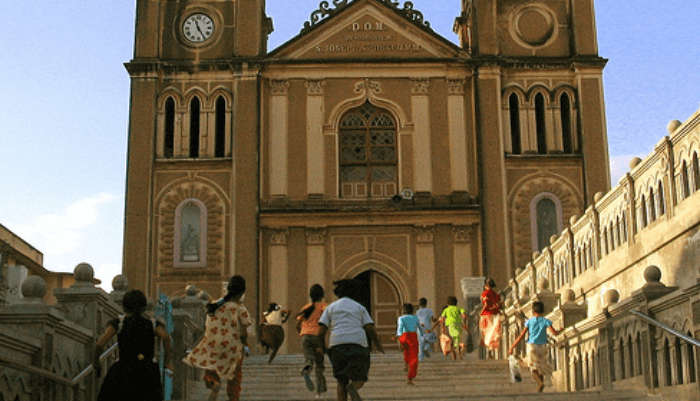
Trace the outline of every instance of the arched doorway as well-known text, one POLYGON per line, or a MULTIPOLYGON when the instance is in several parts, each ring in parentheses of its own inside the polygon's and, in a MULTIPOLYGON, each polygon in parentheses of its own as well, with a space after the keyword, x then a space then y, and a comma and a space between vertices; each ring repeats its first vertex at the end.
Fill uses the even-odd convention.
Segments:
POLYGON ((380 341, 385 348, 393 349, 398 348, 397 342, 391 340, 396 330, 396 323, 400 313, 402 302, 398 290, 388 277, 374 270, 368 270, 354 277, 363 283, 363 293, 360 302, 366 307, 375 323, 376 330, 380 341))

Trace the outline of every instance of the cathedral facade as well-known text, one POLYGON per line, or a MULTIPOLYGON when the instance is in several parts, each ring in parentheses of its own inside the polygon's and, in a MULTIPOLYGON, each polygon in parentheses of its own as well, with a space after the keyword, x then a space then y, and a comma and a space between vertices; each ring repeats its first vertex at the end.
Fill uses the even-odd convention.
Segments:
MULTIPOLYGON (((273 27, 262 0, 138 0, 134 59, 126 64, 132 81, 123 268, 131 286, 149 293, 181 294, 186 284, 194 284, 216 298, 230 275, 241 274, 248 280, 246 303, 257 317, 270 301, 296 309, 306 302, 309 287, 316 282, 330 290, 334 279, 356 277, 366 284, 365 301, 384 341, 389 342, 401 304, 425 297, 437 309, 449 295, 461 295, 460 279, 488 275, 505 287, 515 268, 526 264, 560 232, 572 215, 582 215, 597 193, 610 189, 602 74, 606 60, 598 56, 593 0, 454 0, 456 45, 434 32, 423 14, 410 3, 387 0, 336 0, 319 4, 297 36, 270 52, 266 41, 273 27)), ((290 350, 297 350, 297 339, 289 339, 290 350)))

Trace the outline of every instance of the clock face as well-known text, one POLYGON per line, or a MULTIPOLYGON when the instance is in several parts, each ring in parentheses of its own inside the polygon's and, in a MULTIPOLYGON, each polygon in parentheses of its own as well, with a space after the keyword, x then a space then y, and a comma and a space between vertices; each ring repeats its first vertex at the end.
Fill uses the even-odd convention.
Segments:
POLYGON ((195 13, 186 18, 182 26, 182 33, 187 40, 194 43, 200 43, 204 42, 210 38, 214 32, 214 22, 211 17, 203 13, 195 13))

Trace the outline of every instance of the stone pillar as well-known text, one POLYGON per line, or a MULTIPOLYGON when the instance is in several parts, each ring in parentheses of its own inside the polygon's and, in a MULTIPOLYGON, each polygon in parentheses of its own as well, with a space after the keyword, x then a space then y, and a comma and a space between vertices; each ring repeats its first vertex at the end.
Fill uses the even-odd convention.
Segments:
POLYGON ((58 308, 62 310, 67 319, 90 330, 96 338, 104 331, 107 321, 118 317, 122 312, 121 307, 113 302, 105 291, 94 286, 94 270, 88 263, 80 263, 74 270, 75 283, 69 288, 54 288, 54 295, 57 300, 58 308))
POLYGON ((448 112, 449 136, 451 192, 467 192, 469 187, 468 179, 470 167, 468 164, 467 147, 467 139, 464 94, 464 85, 465 83, 463 79, 448 79, 448 112))
POLYGON ((413 168, 414 174, 414 187, 415 192, 432 192, 432 165, 431 142, 431 130, 429 96, 428 97, 430 82, 428 79, 414 79, 411 100, 412 115, 415 126, 413 136, 413 146, 414 164, 413 168))
POLYGON ((270 80, 271 92, 269 119, 269 139, 268 143, 269 149, 269 166, 270 194, 274 197, 288 197, 288 96, 289 81, 286 81, 270 80))
MULTIPOLYGON (((275 302, 288 308, 288 284, 289 280, 288 273, 289 266, 287 241, 289 236, 289 228, 271 231, 269 253, 269 273, 268 277, 269 293, 269 302, 275 302)), ((286 340, 279 349, 279 354, 286 354, 288 349, 286 340)), ((266 304, 261 306, 265 308, 266 304)))
POLYGON ((320 284, 326 289, 327 285, 326 281, 325 244, 327 233, 326 229, 320 228, 314 229, 307 229, 305 235, 306 235, 307 253, 307 286, 309 287, 314 284, 320 284))
POLYGON ((468 277, 474 277, 477 273, 474 268, 473 263, 473 251, 472 246, 474 235, 471 226, 452 226, 453 257, 454 275, 454 294, 461 294, 463 289, 461 282, 462 279, 468 277))
POLYGON ((306 116, 307 178, 307 197, 322 197, 325 191, 325 159, 323 127, 324 111, 324 90, 323 92, 324 81, 307 81, 306 116))
POLYGON ((109 295, 110 299, 116 304, 121 306, 123 298, 128 289, 128 280, 125 275, 119 274, 114 277, 112 281, 112 285, 113 291, 109 295))
POLYGON ((418 297, 424 297, 428 300, 428 304, 437 314, 438 306, 437 301, 438 301, 436 289, 436 274, 434 248, 434 244, 435 226, 421 226, 415 227, 416 249, 416 275, 420 278, 417 283, 418 297))

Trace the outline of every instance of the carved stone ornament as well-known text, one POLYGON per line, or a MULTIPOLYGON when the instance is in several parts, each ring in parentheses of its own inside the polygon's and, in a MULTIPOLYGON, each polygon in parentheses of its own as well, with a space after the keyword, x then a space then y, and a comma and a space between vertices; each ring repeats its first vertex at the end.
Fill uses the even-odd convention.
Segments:
POLYGON ((464 93, 464 88, 465 80, 463 79, 449 79, 447 80, 448 88, 448 93, 451 95, 463 95, 464 93))
POLYGON ((270 241, 271 245, 287 245, 287 242, 289 234, 289 230, 287 229, 278 229, 274 230, 270 230, 270 241))
POLYGON ((287 95, 289 86, 290 86, 289 81, 285 80, 271 80, 269 81, 271 90, 271 94, 277 96, 285 96, 287 95))
POLYGON ((324 90, 323 87, 325 86, 325 82, 321 80, 309 80, 305 82, 305 85, 307 89, 307 95, 312 96, 319 96, 324 94, 324 90))
POLYGON ((412 88, 412 93, 418 95, 427 95, 429 92, 430 83, 429 79, 412 79, 412 80, 414 84, 412 88))
POLYGON ((324 245, 326 240, 327 234, 327 230, 322 228, 308 228, 305 232, 307 243, 309 245, 324 245))
POLYGON ((472 241, 473 232, 470 226, 455 226, 452 228, 453 238, 454 243, 467 243, 472 241))
POLYGON ((416 242, 424 244, 432 244, 434 240, 435 228, 434 226, 416 226, 415 228, 416 242))
MULTIPOLYGON (((330 1, 320 1, 319 8, 311 13, 309 21, 305 22, 301 32, 302 34, 311 30, 322 21, 336 14, 346 8, 354 2, 354 0, 332 0, 334 8, 330 8, 330 1)), ((416 25, 424 29, 431 30, 429 22, 424 20, 423 14, 419 11, 414 9, 414 4, 410 1, 406 1, 401 9, 400 6, 400 1, 392 0, 378 0, 381 2, 393 8, 404 17, 416 25)))
POLYGON ((355 83, 354 88, 354 93, 361 95, 364 95, 365 98, 369 98, 375 95, 382 93, 381 83, 377 81, 371 81, 368 77, 362 80, 355 83))

